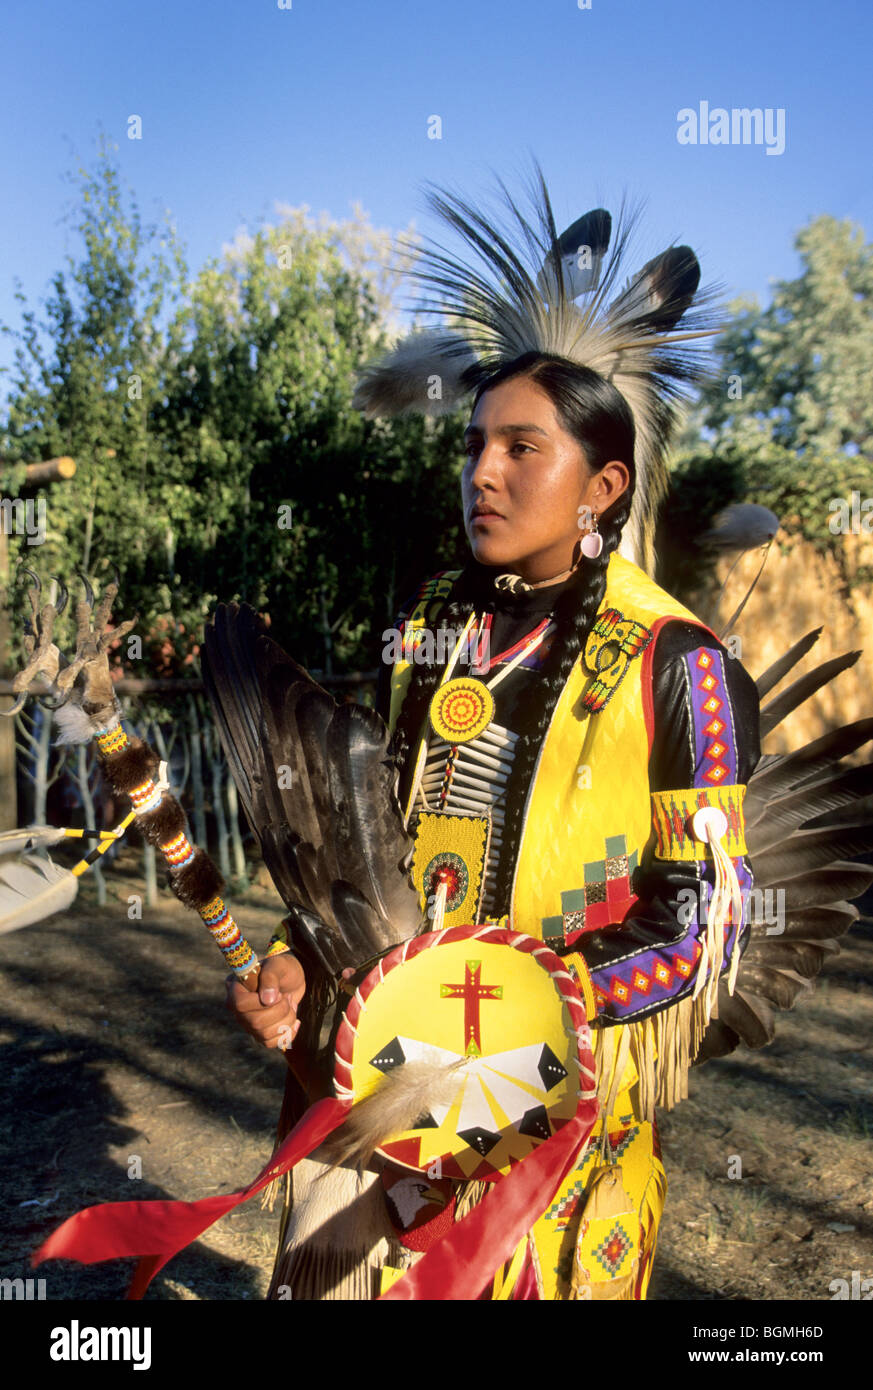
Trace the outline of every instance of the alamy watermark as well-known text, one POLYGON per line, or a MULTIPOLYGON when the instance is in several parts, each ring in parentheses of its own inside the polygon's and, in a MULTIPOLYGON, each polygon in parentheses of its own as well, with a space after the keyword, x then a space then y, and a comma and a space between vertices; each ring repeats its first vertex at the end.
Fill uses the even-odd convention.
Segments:
MULTIPOLYGON (((741 888, 741 894, 744 921, 766 925, 766 935, 782 935, 785 930, 785 889, 741 888)), ((699 923, 705 922, 713 886, 706 880, 701 880, 696 891, 690 888, 680 890, 677 896, 677 919, 681 925, 690 925, 696 916, 699 923)))
POLYGON ((26 536, 28 545, 42 545, 46 538, 46 499, 41 497, 36 499, 8 498, 0 498, 0 533, 10 535, 14 534, 26 536))
POLYGON ((147 1326, 116 1327, 80 1325, 78 1319, 72 1319, 69 1326, 56 1326, 51 1331, 50 1358, 56 1362, 65 1361, 131 1362, 134 1371, 147 1370, 151 1367, 151 1328, 147 1326))
POLYGON ((832 498, 828 504, 828 509, 832 514, 828 522, 829 530, 834 534, 848 534, 873 533, 873 497, 866 497, 862 502, 860 490, 852 490, 849 498, 832 498))
POLYGON ((781 155, 785 149, 786 108, 734 108, 710 107, 708 100, 701 100, 697 108, 685 107, 677 112, 677 142, 682 145, 766 145, 766 155, 781 155))
POLYGON ((46 1278, 18 1278, 0 1278, 0 1300, 12 1300, 33 1301, 46 1299, 46 1278))
POLYGON ((873 1278, 862 1278, 859 1269, 851 1272, 851 1281, 844 1278, 836 1278, 830 1281, 828 1288, 832 1295, 832 1300, 846 1300, 869 1301, 873 1300, 873 1278))
POLYGON ((394 664, 400 661, 431 666, 436 663, 445 664, 458 647, 456 665, 485 666, 489 665, 490 633, 487 629, 480 635, 477 631, 442 627, 434 630, 428 628, 386 629, 382 634, 383 643, 382 662, 394 664))

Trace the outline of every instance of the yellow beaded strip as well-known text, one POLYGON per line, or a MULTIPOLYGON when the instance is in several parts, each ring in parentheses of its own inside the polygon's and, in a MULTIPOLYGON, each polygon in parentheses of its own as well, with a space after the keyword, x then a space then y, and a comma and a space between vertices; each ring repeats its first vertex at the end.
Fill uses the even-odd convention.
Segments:
POLYGON ((101 752, 106 755, 115 753, 128 746, 129 740, 122 726, 118 725, 115 729, 96 734, 96 741, 101 752))
POLYGON ((238 926, 220 895, 216 895, 211 901, 199 910, 200 915, 213 938, 230 966, 239 974, 246 974, 257 965, 257 958, 244 938, 238 926))
MULTIPOLYGON (((221 897, 217 895, 207 904, 197 911, 230 966, 241 978, 257 967, 258 960, 221 897)), ((192 862, 196 851, 185 832, 181 832, 159 847, 171 869, 180 870, 192 862)), ((165 792, 151 777, 128 793, 137 816, 156 810, 162 802, 165 792)), ((119 753, 131 744, 125 730, 120 725, 116 728, 96 734, 96 741, 101 754, 108 756, 119 753)))
POLYGON ((746 788, 744 784, 725 784, 712 788, 696 788, 674 789, 652 793, 653 828, 655 832, 655 854, 658 859, 677 861, 704 860, 713 856, 710 844, 694 839, 689 826, 695 812, 704 806, 715 806, 725 814, 728 825, 722 846, 729 857, 736 858, 747 854, 742 806, 746 788))

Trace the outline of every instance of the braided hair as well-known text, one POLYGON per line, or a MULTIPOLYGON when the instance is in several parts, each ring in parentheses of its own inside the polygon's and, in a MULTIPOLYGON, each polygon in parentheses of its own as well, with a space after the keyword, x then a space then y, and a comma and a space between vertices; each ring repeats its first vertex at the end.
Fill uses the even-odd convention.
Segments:
MULTIPOLYGON (((635 430, 631 409, 617 389, 599 373, 550 354, 528 352, 486 376, 478 383, 473 408, 486 391, 516 376, 532 379, 552 401, 562 427, 579 442, 590 472, 599 472, 610 459, 624 461, 631 473, 630 485, 597 521, 603 545, 599 557, 582 560, 571 583, 561 592, 554 610, 555 633, 538 681, 532 682, 519 699, 516 722, 519 733, 511 775, 507 786, 502 848, 497 870, 493 904, 495 916, 508 912, 524 809, 538 754, 561 693, 590 632, 604 596, 609 557, 617 547, 631 510, 635 480, 634 458, 635 430)), ((397 721, 393 743, 394 757, 407 776, 411 775, 410 758, 445 667, 437 663, 415 666, 397 721)), ((475 608, 477 588, 481 593, 483 567, 471 557, 455 584, 451 601, 440 610, 439 621, 461 628, 475 608)))

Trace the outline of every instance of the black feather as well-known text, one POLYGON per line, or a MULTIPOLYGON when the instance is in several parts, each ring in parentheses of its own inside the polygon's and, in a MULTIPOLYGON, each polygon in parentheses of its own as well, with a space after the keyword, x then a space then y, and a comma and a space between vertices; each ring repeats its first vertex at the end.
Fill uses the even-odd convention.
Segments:
POLYGON ((777 882, 782 883, 814 869, 833 865, 836 861, 866 854, 873 848, 873 824, 866 822, 858 824, 827 826, 822 828, 797 831, 775 847, 754 856, 755 885, 764 889, 777 882))
POLYGON ((750 854, 757 855, 781 841, 801 825, 843 807, 849 807, 873 792, 873 763, 842 770, 838 768, 815 780, 793 788, 784 796, 775 796, 759 807, 757 817, 746 821, 746 840, 750 854))
POLYGON ((374 712, 338 703, 267 635, 264 623, 247 605, 219 607, 207 629, 202 658, 204 680, 228 762, 269 872, 289 911, 296 937, 329 973, 356 966, 416 933, 422 924, 419 900, 406 871, 413 843, 402 824, 394 790, 394 769, 388 758, 388 732, 374 712))
POLYGON ((859 650, 832 659, 795 680, 786 690, 762 707, 760 714, 760 738, 764 738, 788 715, 813 694, 832 680, 835 676, 856 663, 861 654, 859 650))
POLYGON ((823 628, 819 627, 810 632, 793 644, 791 648, 760 675, 755 682, 759 696, 762 700, 809 651, 821 635, 823 628))

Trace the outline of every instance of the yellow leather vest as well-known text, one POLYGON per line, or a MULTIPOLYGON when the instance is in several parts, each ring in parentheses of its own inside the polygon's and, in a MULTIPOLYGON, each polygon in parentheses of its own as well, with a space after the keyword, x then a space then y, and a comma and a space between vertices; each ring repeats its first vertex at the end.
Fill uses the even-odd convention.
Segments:
MULTIPOLYGON (((657 630, 666 618, 682 618, 710 631, 697 617, 627 559, 614 552, 608 562, 606 591, 594 626, 557 702, 539 754, 526 803, 512 889, 510 919, 514 928, 532 936, 564 944, 567 929, 621 921, 634 900, 628 880, 651 834, 652 814, 648 776, 651 728, 651 659, 657 630)), ((432 580, 407 622, 407 629, 422 629, 450 593, 457 571, 432 580)), ((390 726, 393 730, 411 675, 411 662, 402 659, 395 664, 391 684, 390 726)))

